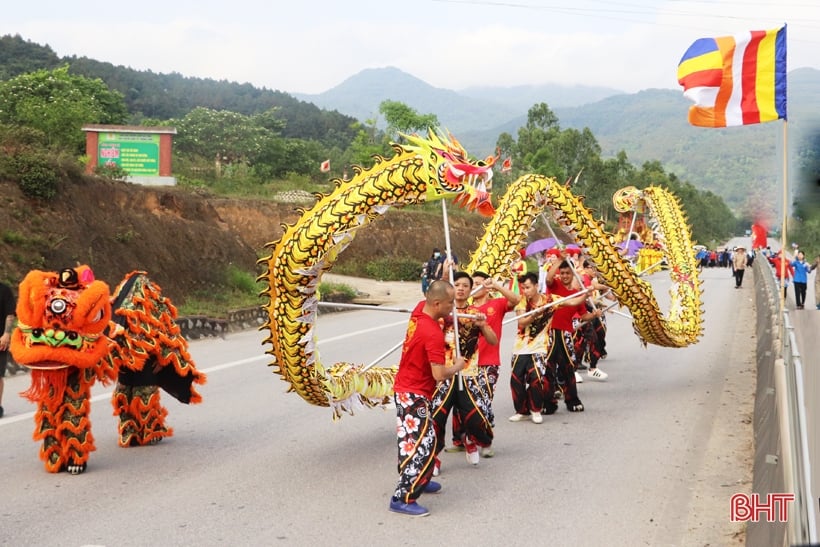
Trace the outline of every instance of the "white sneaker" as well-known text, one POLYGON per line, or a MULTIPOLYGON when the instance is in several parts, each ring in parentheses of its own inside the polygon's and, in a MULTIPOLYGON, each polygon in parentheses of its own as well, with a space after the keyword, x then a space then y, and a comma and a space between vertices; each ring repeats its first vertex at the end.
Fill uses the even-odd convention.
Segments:
POLYGON ((481 447, 480 452, 480 456, 483 458, 492 458, 494 455, 494 451, 491 445, 487 447, 481 447))
POLYGON ((576 384, 577 383, 583 383, 583 379, 581 375, 576 371, 574 372, 576 384))
POLYGON ((518 422, 523 421, 529 419, 529 416, 527 415, 517 413, 507 419, 511 422, 518 422))
POLYGON ((478 445, 474 443, 465 444, 466 449, 465 454, 467 462, 473 465, 478 465, 480 460, 479 449, 478 445))
POLYGON ((435 477, 439 476, 440 472, 440 461, 436 458, 435 463, 434 461, 433 476, 435 477))
POLYGON ((608 378, 608 374, 604 372, 598 368, 593 368, 588 371, 588 377, 592 378, 599 381, 604 381, 608 378))
POLYGON ((537 424, 541 424, 543 422, 543 418, 540 412, 541 411, 535 411, 530 414, 530 417, 533 423, 537 424))

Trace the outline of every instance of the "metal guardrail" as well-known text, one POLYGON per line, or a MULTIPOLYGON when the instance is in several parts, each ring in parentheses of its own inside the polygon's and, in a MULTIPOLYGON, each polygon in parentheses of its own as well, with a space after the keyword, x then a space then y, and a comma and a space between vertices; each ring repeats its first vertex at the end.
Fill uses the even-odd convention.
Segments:
MULTIPOLYGON (((790 478, 795 496, 795 518, 789 520, 790 544, 802 544, 817 543, 816 515, 811 483, 812 472, 807 429, 807 418, 805 410, 805 378, 802 362, 793 327, 787 310, 781 310, 783 330, 781 334, 784 344, 782 373, 785 377, 785 394, 784 411, 788 418, 784 426, 789 428, 788 445, 792 461, 790 478)), ((784 435, 782 442, 787 443, 784 435)))
POLYGON ((747 545, 817 545, 817 510, 812 485, 812 454, 808 433, 809 427, 817 427, 817 422, 806 414, 805 384, 806 377, 789 311, 782 306, 781 291, 773 269, 759 252, 754 264, 756 285, 758 353, 757 381, 758 386, 755 404, 755 457, 753 486, 752 491, 762 499, 771 494, 794 493, 794 501, 789 507, 787 523, 749 522, 746 539, 747 545))

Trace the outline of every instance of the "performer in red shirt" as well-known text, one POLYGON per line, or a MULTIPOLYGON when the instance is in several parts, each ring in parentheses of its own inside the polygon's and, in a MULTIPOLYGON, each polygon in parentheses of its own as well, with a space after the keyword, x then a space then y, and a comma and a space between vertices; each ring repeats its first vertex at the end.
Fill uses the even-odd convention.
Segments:
POLYGON ((436 388, 436 382, 450 378, 466 367, 464 358, 456 358, 450 366, 445 365, 445 343, 444 334, 438 321, 446 317, 452 312, 454 300, 454 289, 447 281, 435 281, 429 287, 425 301, 419 303, 411 315, 402 351, 402 355, 394 384, 394 397, 397 415, 398 459, 399 480, 389 506, 390 511, 411 516, 426 516, 430 512, 416 502, 423 492, 436 493, 441 489, 441 485, 430 480, 432 474, 436 439, 431 413, 430 401, 436 388))
MULTIPOLYGON (((549 334, 549 352, 547 358, 548 367, 552 369, 563 392, 567 409, 572 412, 582 412, 584 407, 578 396, 575 375, 576 356, 574 351, 573 336, 574 332, 573 317, 578 315, 581 321, 585 321, 601 317, 602 313, 598 308, 588 312, 582 299, 581 303, 576 304, 572 301, 557 308, 554 313, 549 334)), ((554 262, 547 274, 547 287, 550 294, 560 297, 566 297, 584 290, 575 279, 572 267, 562 253, 561 260, 554 262)), ((544 405, 543 414, 553 414, 557 409, 557 401, 552 392, 544 405)))

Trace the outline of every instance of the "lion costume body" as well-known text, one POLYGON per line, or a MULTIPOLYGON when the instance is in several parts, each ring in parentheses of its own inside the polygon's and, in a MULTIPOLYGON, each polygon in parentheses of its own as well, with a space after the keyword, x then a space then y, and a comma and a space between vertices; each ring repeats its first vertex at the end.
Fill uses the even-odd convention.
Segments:
POLYGON ((90 453, 95 450, 89 417, 91 388, 98 379, 105 384, 118 379, 112 400, 115 415, 119 417, 119 445, 124 447, 154 444, 174 432, 165 425, 166 409, 160 404, 160 387, 184 404, 202 401, 193 384, 205 383, 205 375, 197 370, 187 351, 187 344, 175 322, 176 309, 144 272, 135 271, 128 274, 110 296, 108 284, 95 279, 88 265, 58 272, 31 271, 20 284, 17 310, 18 326, 12 334, 11 351, 16 362, 31 369, 32 385, 23 395, 36 404, 34 440, 42 441, 40 456, 49 472, 67 471, 72 474, 84 473, 90 453))

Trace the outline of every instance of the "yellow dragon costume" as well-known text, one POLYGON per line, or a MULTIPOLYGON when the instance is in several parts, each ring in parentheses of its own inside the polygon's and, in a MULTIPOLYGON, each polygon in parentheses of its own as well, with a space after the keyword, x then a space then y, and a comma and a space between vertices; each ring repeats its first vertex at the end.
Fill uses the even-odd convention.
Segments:
MULTIPOLYGON (((427 140, 417 136, 408 137, 409 145, 393 144, 395 155, 391 158, 377 157, 373 168, 357 168, 349 181, 336 180, 336 189, 329 195, 318 195, 317 203, 292 225, 285 225, 283 237, 267 245, 272 254, 259 262, 267 267, 261 278, 267 282, 265 310, 268 318, 262 328, 271 332, 264 342, 271 344, 274 371, 298 394, 312 405, 332 407, 334 419, 363 406, 379 406, 390 400, 396 367, 366 367, 351 363, 338 363, 326 368, 320 362, 313 334, 318 304, 317 288, 323 272, 331 268, 339 253, 351 242, 357 230, 380 217, 391 207, 400 207, 454 196, 455 202, 488 215, 494 212, 486 193, 490 188, 493 158, 473 162, 455 139, 443 137, 430 130, 427 140)), ((700 288, 688 224, 676 198, 663 188, 653 187, 631 193, 623 206, 644 206, 668 264, 672 280, 670 313, 663 317, 650 287, 621 255, 613 240, 579 198, 552 178, 532 174, 521 177, 510 186, 472 255, 467 271, 481 270, 492 276, 507 277, 510 263, 524 244, 536 218, 546 211, 577 243, 583 247, 621 303, 632 312, 635 332, 642 342, 679 348, 696 342, 702 331, 700 288)))
POLYGON ((160 403, 158 387, 161 387, 183 403, 196 403, 202 400, 193 385, 205 383, 205 375, 196 370, 175 322, 176 309, 144 272, 133 272, 127 275, 110 296, 108 285, 96 279, 88 265, 55 272, 31 271, 20 284, 17 309, 18 325, 12 334, 11 353, 18 363, 31 369, 31 386, 23 395, 36 404, 34 440, 42 441, 40 456, 49 472, 67 471, 72 474, 84 473, 90 453, 95 449, 89 416, 92 385, 98 380, 105 383, 116 378, 118 382, 112 401, 119 423, 119 443, 122 447, 154 444, 174 432, 163 423, 168 412, 160 403))

